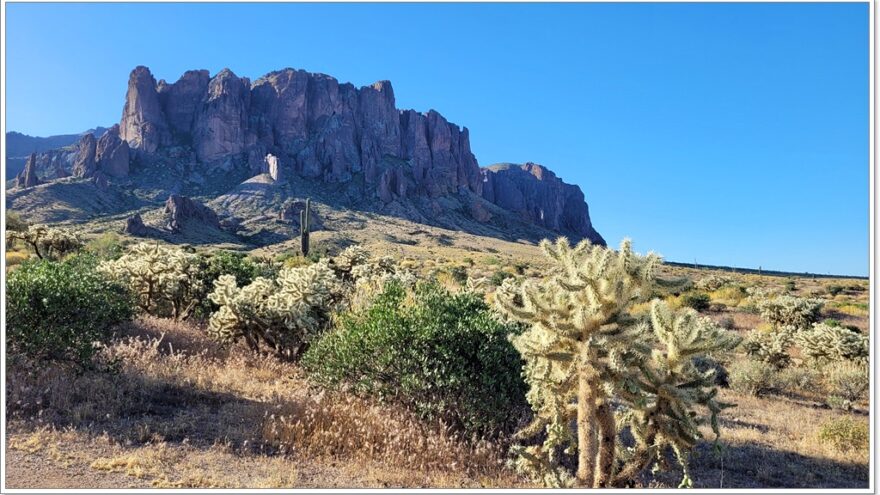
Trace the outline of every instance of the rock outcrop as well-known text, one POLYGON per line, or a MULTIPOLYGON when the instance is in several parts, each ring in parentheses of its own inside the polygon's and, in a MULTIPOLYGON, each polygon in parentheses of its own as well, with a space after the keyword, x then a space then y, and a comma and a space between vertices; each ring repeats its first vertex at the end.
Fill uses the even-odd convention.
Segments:
POLYGON ((592 226, 587 205, 579 187, 565 183, 544 166, 529 162, 521 165, 511 164, 497 164, 483 169, 483 198, 507 210, 517 213, 522 219, 576 239, 588 238, 594 243, 605 244, 604 240, 592 226))
POLYGON ((150 229, 144 223, 140 213, 127 217, 123 232, 124 233, 136 236, 148 236, 150 229))
POLYGON ((179 233, 187 223, 194 222, 211 227, 220 229, 220 221, 217 214, 208 207, 196 201, 184 196, 173 194, 166 200, 164 212, 168 218, 167 229, 173 233, 179 233))
POLYGON ((73 166, 72 174, 76 177, 92 177, 97 170, 96 155, 96 140, 93 134, 85 134, 80 140, 77 147, 76 157, 73 166))
POLYGON ((119 137, 119 127, 117 124, 103 134, 98 140, 96 145, 95 160, 98 170, 109 176, 118 178, 125 177, 129 174, 130 160, 128 143, 119 137))
POLYGON ((150 153, 155 152, 158 148, 171 142, 170 134, 157 89, 157 83, 148 68, 140 66, 133 70, 130 75, 126 97, 126 101, 120 123, 120 136, 134 150, 150 153))
POLYGON ((36 153, 32 153, 29 157, 24 168, 16 178, 16 187, 21 188, 30 188, 40 184, 40 181, 37 176, 36 167, 37 157, 36 153))

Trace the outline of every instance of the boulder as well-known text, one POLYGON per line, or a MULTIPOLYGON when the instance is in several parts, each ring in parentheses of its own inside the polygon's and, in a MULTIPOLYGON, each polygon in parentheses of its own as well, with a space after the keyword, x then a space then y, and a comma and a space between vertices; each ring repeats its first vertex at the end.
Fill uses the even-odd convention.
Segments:
POLYGON ((168 220, 166 226, 167 229, 173 233, 179 233, 187 223, 194 222, 220 229, 220 222, 216 213, 208 207, 199 202, 181 195, 171 194, 165 204, 164 212, 168 220))

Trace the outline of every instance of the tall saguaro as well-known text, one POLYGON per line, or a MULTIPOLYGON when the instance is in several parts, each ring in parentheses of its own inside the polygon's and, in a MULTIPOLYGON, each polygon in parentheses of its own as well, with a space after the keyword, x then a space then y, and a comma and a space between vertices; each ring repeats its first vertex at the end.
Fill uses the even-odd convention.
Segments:
POLYGON ((310 246, 309 242, 310 226, 310 197, 306 201, 305 208, 300 213, 300 225, 301 249, 303 256, 308 256, 310 246))

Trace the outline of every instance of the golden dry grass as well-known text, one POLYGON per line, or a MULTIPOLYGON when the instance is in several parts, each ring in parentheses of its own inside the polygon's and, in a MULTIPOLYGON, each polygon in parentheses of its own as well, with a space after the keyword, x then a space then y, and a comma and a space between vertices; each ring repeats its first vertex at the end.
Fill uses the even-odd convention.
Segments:
POLYGON ((22 455, 54 463, 79 466, 92 472, 126 476, 145 487, 352 487, 413 486, 440 487, 529 486, 504 466, 504 445, 466 442, 435 425, 426 425, 397 409, 348 396, 325 394, 308 384, 297 366, 241 349, 222 350, 209 341, 200 328, 166 320, 143 318, 120 329, 118 338, 102 352, 101 363, 111 369, 81 372, 62 365, 44 365, 16 356, 10 365, 7 377, 10 447, 22 455))

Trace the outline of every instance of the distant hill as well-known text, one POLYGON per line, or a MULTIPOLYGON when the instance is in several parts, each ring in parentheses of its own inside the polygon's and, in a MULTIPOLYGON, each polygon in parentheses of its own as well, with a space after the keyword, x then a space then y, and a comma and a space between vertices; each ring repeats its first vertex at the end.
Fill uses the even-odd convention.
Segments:
POLYGON ((6 148, 5 153, 7 161, 7 179, 14 177, 23 169, 27 158, 32 153, 39 153, 72 145, 78 142, 83 135, 91 133, 99 138, 108 129, 101 126, 75 134, 56 135, 44 137, 32 136, 13 131, 6 133, 6 148))

